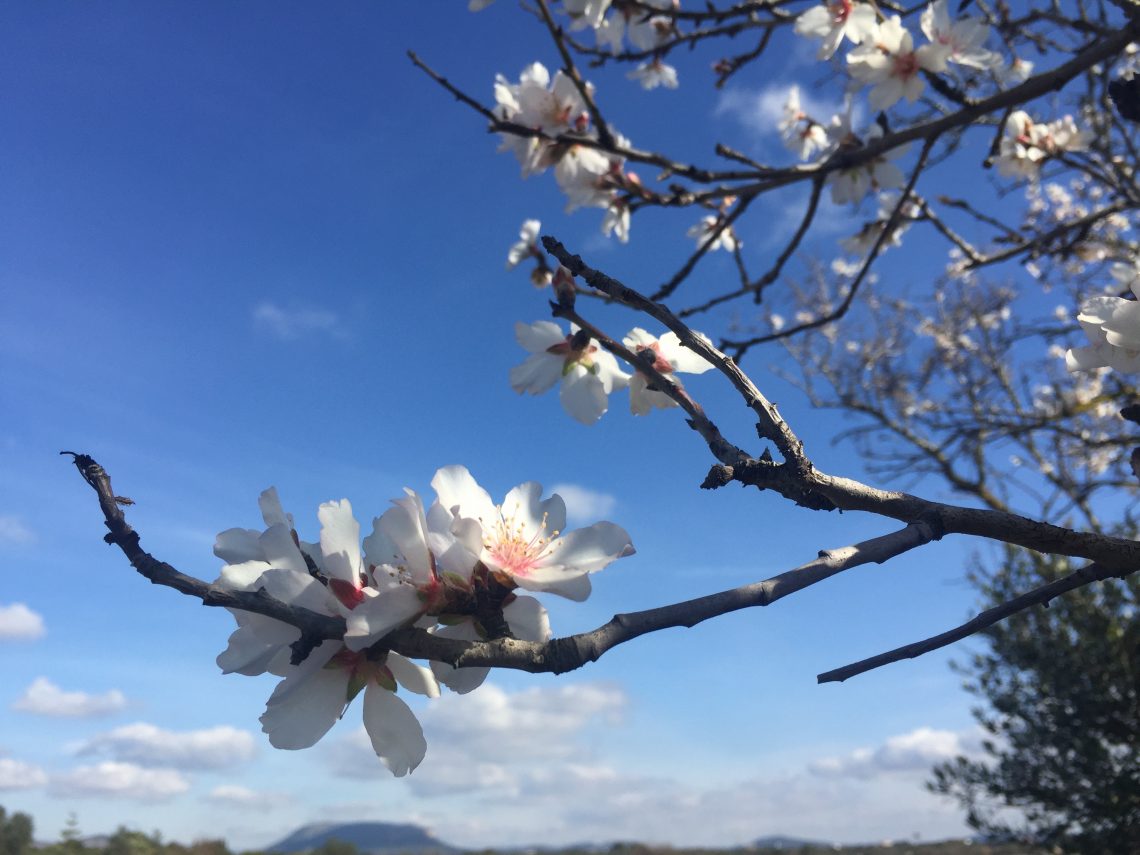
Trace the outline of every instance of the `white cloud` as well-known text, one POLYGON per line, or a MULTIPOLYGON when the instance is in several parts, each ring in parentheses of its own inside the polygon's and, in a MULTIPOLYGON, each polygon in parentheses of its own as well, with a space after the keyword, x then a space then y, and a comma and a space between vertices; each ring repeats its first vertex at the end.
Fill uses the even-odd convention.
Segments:
POLYGON ((9 758, 0 757, 0 791, 5 791, 35 788, 46 784, 48 779, 46 774, 41 768, 25 762, 9 758))
POLYGON ((0 543, 20 545, 33 543, 36 539, 35 533, 18 517, 11 515, 0 515, 0 543))
MULTIPOLYGON (((730 116, 748 128, 759 134, 778 136, 778 123, 783 119, 784 109, 793 83, 771 84, 759 90, 736 88, 722 91, 713 112, 716 117, 730 116)), ((800 91, 801 110, 825 126, 841 108, 841 100, 822 100, 815 97, 801 86, 800 91)))
POLYGON ((340 328, 340 320, 336 313, 324 309, 300 307, 286 308, 269 301, 263 301, 253 309, 253 320, 256 327, 264 330, 282 340, 292 340, 314 333, 323 333, 339 337, 343 334, 340 328))
POLYGON ((875 748, 860 748, 845 756, 824 758, 811 764, 810 769, 815 775, 830 777, 852 777, 864 780, 891 773, 928 773, 934 765, 960 755, 975 756, 980 752, 980 737, 977 731, 958 732, 922 727, 908 733, 888 738, 884 744, 875 748))
POLYGON ((47 716, 66 717, 92 717, 110 714, 124 709, 127 704, 125 696, 118 689, 112 689, 103 694, 91 694, 80 691, 64 691, 45 677, 38 677, 11 706, 14 710, 47 716))
POLYGON ((293 800, 288 794, 266 791, 257 791, 238 785, 224 784, 215 787, 205 796, 206 800, 220 807, 230 807, 245 810, 251 809, 259 811, 269 810, 291 804, 293 800))
MULTIPOLYGON (((629 700, 618 687, 587 683, 549 688, 542 687, 510 693, 488 683, 469 695, 447 694, 423 712, 422 721, 429 747, 427 758, 408 781, 412 790, 421 795, 438 795, 473 791, 518 792, 532 783, 534 764, 557 769, 572 778, 590 767, 580 738, 596 725, 612 726, 618 723, 629 700)), ((382 777, 387 774, 372 752, 366 733, 360 729, 350 736, 332 744, 328 752, 334 773, 351 778, 382 777)))
POLYGON ((106 754, 119 761, 150 767, 161 766, 184 770, 199 769, 220 769, 234 766, 251 760, 256 750, 254 737, 251 733, 228 726, 220 726, 208 729, 180 732, 164 730, 152 724, 140 722, 121 727, 96 736, 80 746, 77 753, 81 755, 106 754))
POLYGON ((562 483, 552 487, 550 492, 559 494, 565 502, 568 520, 575 524, 588 524, 600 520, 609 518, 617 503, 615 496, 572 484, 562 483))
POLYGON ((50 787, 52 794, 64 797, 106 797, 130 799, 150 802, 167 800, 190 789, 190 782, 177 771, 172 769, 148 769, 129 763, 107 761, 91 766, 80 766, 69 772, 53 776, 50 787))
POLYGON ((33 639, 41 637, 46 633, 42 616, 32 610, 22 603, 15 603, 7 606, 0 604, 0 640, 25 639, 33 639))

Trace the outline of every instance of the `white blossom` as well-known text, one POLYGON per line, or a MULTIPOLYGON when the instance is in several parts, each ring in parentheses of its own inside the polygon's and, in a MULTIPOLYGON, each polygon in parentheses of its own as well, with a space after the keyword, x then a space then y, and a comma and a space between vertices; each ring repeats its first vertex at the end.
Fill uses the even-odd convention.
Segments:
POLYGON ((886 109, 902 98, 913 104, 926 85, 918 72, 922 70, 940 72, 945 70, 949 47, 939 44, 927 44, 915 50, 911 34, 902 26, 899 16, 895 15, 883 22, 847 56, 848 68, 853 77, 872 87, 869 97, 871 108, 878 110, 886 109))
POLYGON ((811 38, 818 38, 822 40, 816 57, 822 60, 830 59, 845 36, 854 44, 858 44, 871 35, 875 27, 876 15, 874 7, 868 3, 853 2, 853 0, 829 0, 822 5, 811 8, 796 18, 795 34, 811 38))

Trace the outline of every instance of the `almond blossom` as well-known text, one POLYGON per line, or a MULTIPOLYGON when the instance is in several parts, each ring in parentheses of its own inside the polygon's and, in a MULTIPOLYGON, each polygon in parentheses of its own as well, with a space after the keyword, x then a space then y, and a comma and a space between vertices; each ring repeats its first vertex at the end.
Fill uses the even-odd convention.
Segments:
MULTIPOLYGON (((680 381, 671 376, 677 372, 701 374, 713 367, 702 357, 682 344, 675 333, 669 331, 658 339, 641 328, 634 328, 623 340, 625 345, 639 357, 645 359, 660 373, 666 376, 680 387, 680 381)), ((636 415, 646 415, 654 408, 666 408, 679 406, 671 397, 652 387, 652 380, 638 370, 629 382, 631 412, 636 415)), ((712 345, 702 333, 694 333, 702 340, 712 345)))
POLYGON ((929 44, 915 50, 911 34, 902 26, 899 16, 895 15, 883 22, 853 50, 847 56, 848 68, 854 78, 872 86, 869 98, 871 107, 876 110, 886 109, 904 97, 911 104, 917 99, 926 84, 919 75, 920 70, 940 72, 945 70, 949 47, 941 44, 929 44))
POLYGON ((739 244, 731 225, 726 225, 717 232, 723 221, 722 217, 707 215, 687 231, 687 236, 695 239, 699 247, 704 247, 709 251, 723 249, 729 252, 734 252, 739 244))
POLYGON ((1048 158, 1064 152, 1084 150, 1091 140, 1091 133, 1078 129, 1072 117, 1067 115, 1048 124, 1037 123, 1024 111, 1017 111, 1008 116, 996 161, 999 174, 1008 177, 1035 178, 1041 163, 1048 158))
MULTIPOLYGON (((541 500, 542 486, 536 482, 527 482, 512 489, 501 504, 495 504, 464 466, 448 466, 439 470, 432 481, 439 503, 452 513, 457 522, 474 519, 482 528, 483 542, 480 561, 499 583, 509 588, 520 587, 531 592, 549 592, 577 601, 586 599, 591 589, 589 575, 603 569, 616 559, 634 554, 635 550, 625 530, 611 522, 599 522, 585 528, 565 533, 566 515, 565 503, 557 493, 541 500)), ((541 618, 537 618, 537 626, 541 629, 541 618)))
POLYGON ((936 0, 922 12, 921 29, 931 43, 944 46, 947 50, 947 59, 952 62, 980 69, 991 69, 1000 63, 1000 57, 995 53, 983 47, 989 35, 989 27, 984 21, 974 18, 965 18, 952 23, 947 8, 947 0, 936 0))
POLYGON ((876 14, 873 5, 850 0, 829 0, 822 5, 811 8, 796 18, 795 34, 822 40, 816 58, 823 60, 830 59, 845 36, 855 44, 859 44, 871 35, 875 28, 876 14))
POLYGON ((827 130, 802 110, 799 86, 792 86, 788 92, 788 97, 783 109, 783 117, 778 125, 784 144, 802 160, 810 158, 813 153, 826 147, 828 143, 827 130))
POLYGON ((531 355, 520 365, 513 367, 510 372, 510 387, 520 394, 526 392, 537 395, 547 391, 561 380, 560 400, 567 413, 583 424, 593 424, 607 411, 609 394, 628 385, 630 377, 619 368, 615 357, 575 327, 567 334, 554 322, 538 321, 532 324, 516 323, 516 339, 531 355))
POLYGON ((534 219, 529 219, 524 221, 519 233, 519 240, 510 247, 506 263, 506 269, 510 270, 514 268, 524 260, 531 257, 540 256, 537 244, 537 240, 541 227, 541 221, 534 219))
MULTIPOLYGON (((497 75, 494 87, 496 106, 493 110, 496 118, 530 128, 551 137, 573 132, 583 132, 588 125, 589 117, 580 93, 571 79, 559 70, 552 80, 545 66, 536 62, 524 69, 517 84, 512 84, 501 75, 497 75)), ((540 172, 559 160, 562 154, 559 147, 550 140, 504 133, 500 149, 513 152, 521 165, 524 177, 540 172)))
MULTIPOLYGON (((906 152, 907 146, 900 146, 856 165, 834 171, 828 179, 832 201, 837 204, 853 203, 858 204, 869 192, 896 189, 904 186, 905 178, 901 170, 892 161, 906 152)), ((855 135, 851 127, 851 110, 849 102, 845 112, 833 117, 828 133, 837 149, 856 149, 864 145, 864 141, 855 135)), ((867 141, 880 138, 884 133, 878 124, 873 124, 866 134, 867 141)))
MULTIPOLYGON (((273 746, 286 749, 310 748, 335 724, 354 697, 364 691, 364 723, 376 753, 394 775, 403 776, 420 764, 427 750, 421 727, 406 704, 396 696, 397 683, 412 691, 434 697, 440 693, 432 672, 392 652, 375 656, 362 649, 370 640, 359 635, 352 641, 323 640, 297 665, 292 664, 290 645, 301 636, 297 629, 275 619, 231 609, 240 626, 217 661, 224 671, 253 675, 268 672, 284 678, 271 695, 260 721, 273 746)), ((218 535, 214 553, 227 562, 216 585, 238 591, 263 591, 285 605, 351 620, 358 608, 374 618, 388 607, 375 608, 383 599, 380 591, 371 585, 360 550, 359 529, 347 500, 325 503, 317 512, 322 525, 319 544, 303 544, 294 533, 292 517, 284 513, 272 487, 261 495, 260 503, 267 528, 263 533, 233 528, 218 535)), ((419 605, 406 616, 401 608, 401 621, 420 612, 419 605)))
POLYGON ((640 64, 633 70, 627 74, 628 78, 639 82, 644 89, 651 90, 660 86, 670 89, 678 88, 678 77, 676 69, 672 66, 665 63, 659 58, 655 58, 649 62, 640 64))
POLYGON ((1070 349, 1065 356, 1066 366, 1070 372, 1086 372, 1106 367, 1124 373, 1140 372, 1140 302, 1107 295, 1089 298, 1082 306, 1077 319, 1090 342, 1088 346, 1070 349))

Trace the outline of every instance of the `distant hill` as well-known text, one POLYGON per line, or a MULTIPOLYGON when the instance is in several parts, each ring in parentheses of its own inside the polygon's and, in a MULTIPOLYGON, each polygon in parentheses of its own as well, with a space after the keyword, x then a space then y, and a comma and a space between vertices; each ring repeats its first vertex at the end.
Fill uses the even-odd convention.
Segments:
POLYGON ((397 853, 415 853, 419 855, 450 855, 461 850, 435 838, 428 830, 413 824, 398 824, 378 822, 359 822, 355 823, 322 823, 303 826, 278 842, 268 847, 265 851, 283 853, 308 851, 334 839, 354 845, 363 853, 374 855, 393 855, 397 853))
POLYGON ((752 848, 761 850, 792 851, 807 847, 826 848, 834 845, 830 843, 810 840, 780 835, 769 835, 755 840, 752 844, 752 848))

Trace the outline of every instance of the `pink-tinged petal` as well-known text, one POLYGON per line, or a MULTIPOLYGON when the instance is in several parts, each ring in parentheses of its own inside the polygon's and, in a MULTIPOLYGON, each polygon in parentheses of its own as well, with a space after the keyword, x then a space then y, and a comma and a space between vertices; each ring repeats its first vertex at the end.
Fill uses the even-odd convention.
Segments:
POLYGON ((432 698, 440 697, 440 691, 438 683, 430 669, 419 665, 395 652, 389 652, 386 662, 387 666, 400 686, 413 692, 432 698))
POLYGON ((293 539, 292 529, 284 525, 275 524, 260 535, 259 541, 265 560, 275 568, 307 574, 308 570, 304 558, 293 539))
POLYGON ((533 395, 543 394, 553 387, 561 377, 565 361, 562 357, 544 352, 532 354, 522 363, 511 368, 509 372, 509 382, 512 390, 520 394, 527 392, 533 395))
POLYGON ((542 485, 530 480, 511 489, 506 496, 501 506, 501 516, 508 535, 519 537, 526 543, 547 533, 544 503, 541 501, 542 485))
MULTIPOLYGON (((714 366, 697 353, 682 345, 677 335, 669 331, 660 338, 660 351, 663 357, 673 365, 675 371, 697 374, 701 374, 709 370, 714 366)), ((695 335, 711 346, 711 342, 702 333, 695 333, 695 335)))
POLYGON ((559 397, 564 410, 580 423, 587 425, 594 425, 608 409, 608 400, 601 380, 593 373, 580 364, 575 364, 562 376, 559 397))
POLYGON ((228 564, 239 564, 250 561, 260 561, 264 558, 259 541, 260 532, 253 530, 238 528, 232 528, 221 532, 217 535, 213 549, 215 556, 228 564))
POLYGON ((486 526, 493 526, 498 519, 498 514, 489 495, 475 480, 466 468, 460 465, 445 466, 438 470, 432 480, 431 485, 436 492, 440 503, 444 508, 460 516, 480 521, 486 526))
POLYGON ((520 596, 503 608, 503 614, 513 635, 518 639, 526 641, 545 642, 552 636, 547 610, 534 597, 520 596))
POLYGON ((350 502, 346 499, 338 501, 326 502, 319 507, 318 517, 322 525, 320 536, 321 551, 324 557, 324 571, 329 578, 339 579, 354 586, 359 586, 363 573, 360 542, 360 527, 353 515, 350 502))
POLYGON ((365 691, 363 717, 365 726, 375 752, 395 777, 402 777, 417 767, 425 756, 427 747, 421 726, 408 706, 393 693, 375 684, 370 684, 365 691))
POLYGON ((635 550, 627 532, 621 527, 609 522, 599 522, 588 527, 567 532, 554 542, 543 558, 543 563, 557 564, 578 571, 570 575, 597 572, 616 559, 634 554, 635 550))
POLYGON ((531 353, 543 353, 549 348, 565 341, 566 334, 560 326, 550 321, 538 321, 531 324, 520 322, 515 323, 515 333, 516 341, 526 350, 531 353))
POLYGON ((291 669, 288 675, 274 690, 260 719, 263 729, 274 747, 293 750, 311 747, 329 730, 341 715, 347 702, 349 670, 337 667, 329 668, 324 667, 342 646, 339 642, 326 641, 313 651, 302 664, 291 669))
MULTIPOLYGON (((482 685, 491 670, 487 667, 465 667, 457 669, 443 662, 433 661, 429 665, 436 679, 458 694, 467 694, 482 685)), ((434 632, 438 637, 470 641, 480 640, 471 619, 466 619, 459 623, 441 628, 434 632)))
POLYGON ((396 583, 379 590, 369 587, 363 589, 364 599, 360 604, 345 615, 347 630, 344 638, 345 644, 350 650, 357 651, 368 647, 392 631, 410 622, 423 612, 425 604, 415 588, 410 585, 396 583))
POLYGON ((275 487, 271 487, 261 493, 259 497, 259 505, 265 525, 269 527, 276 525, 283 525, 290 529, 294 528, 293 516, 284 512, 275 487))

